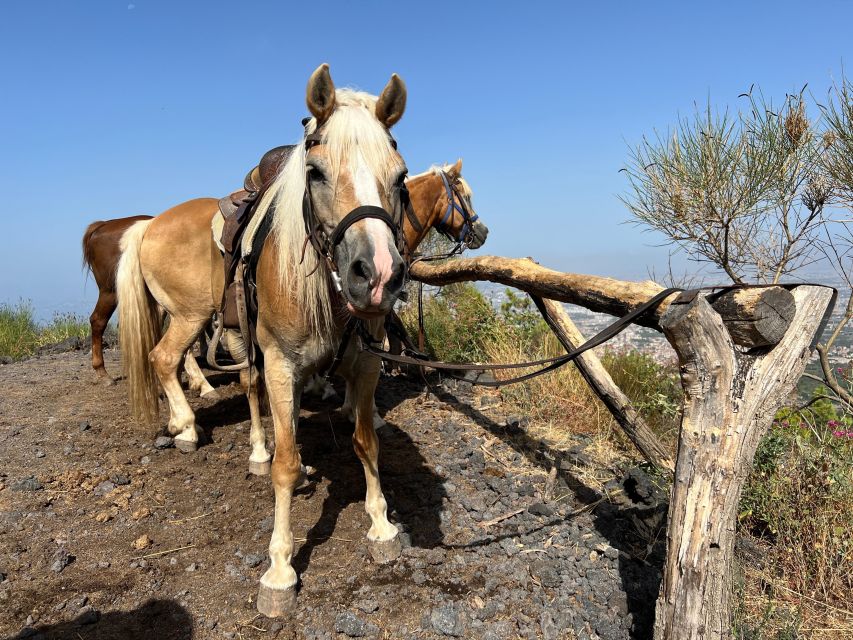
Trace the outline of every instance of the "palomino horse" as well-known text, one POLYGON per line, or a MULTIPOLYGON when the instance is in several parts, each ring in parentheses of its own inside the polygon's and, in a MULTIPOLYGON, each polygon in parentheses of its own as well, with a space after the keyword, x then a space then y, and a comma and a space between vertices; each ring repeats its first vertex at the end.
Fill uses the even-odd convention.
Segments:
MULTIPOLYGON (((407 215, 403 220, 403 231, 407 247, 412 251, 416 249, 430 230, 435 229, 454 241, 463 242, 471 249, 482 247, 489 230, 478 218, 472 204, 473 193, 469 184, 462 176, 462 159, 452 165, 435 166, 423 173, 408 177, 406 183, 410 196, 414 218, 407 215)), ((92 272, 99 288, 98 302, 90 318, 92 338, 92 364, 99 378, 109 383, 114 383, 103 366, 102 336, 110 317, 117 307, 115 275, 120 255, 119 241, 126 230, 137 222, 151 220, 152 216, 140 215, 124 218, 94 222, 87 227, 82 243, 84 262, 92 272)), ((205 396, 214 391, 197 365, 191 349, 187 353, 184 361, 190 388, 205 396)), ((264 449, 250 465, 250 471, 257 474, 269 473, 269 454, 264 449)), ((259 418, 252 415, 252 441, 265 442, 259 418)), ((341 411, 354 422, 351 404, 351 395, 349 392, 341 411)), ((218 210, 214 200, 210 199, 207 209, 211 218, 218 210)), ((327 389, 316 379, 313 384, 323 393, 327 389)), ((374 418, 375 426, 381 426, 382 421, 377 414, 374 418)), ((210 252, 204 252, 202 263, 206 263, 210 252)), ((189 261, 193 254, 186 252, 182 255, 189 261)), ((222 270, 221 263, 212 268, 222 270)))
MULTIPOLYGON (((153 216, 143 215, 94 222, 88 225, 82 240, 83 265, 91 271, 99 290, 98 300, 90 318, 92 349, 92 366, 99 380, 107 384, 114 384, 114 380, 106 371, 103 358, 103 335, 111 316, 117 308, 116 280, 116 272, 120 254, 120 240, 124 233, 137 222, 151 220, 153 216)), ((202 395, 206 395, 214 391, 205 378, 191 353, 188 354, 185 360, 185 367, 190 383, 190 388, 197 391, 202 395)))
MULTIPOLYGON (((295 441, 300 392, 306 378, 331 362, 349 318, 358 317, 376 339, 382 336, 382 318, 390 311, 405 283, 405 266, 396 243, 390 212, 401 211, 405 167, 387 131, 403 116, 406 99, 405 84, 394 74, 379 98, 355 91, 336 89, 324 64, 309 79, 306 102, 313 117, 306 127, 306 135, 259 204, 259 215, 272 214, 272 229, 262 248, 256 275, 258 303, 257 339, 265 360, 265 377, 275 431, 275 455, 271 466, 276 503, 269 553, 272 563, 262 577, 257 603, 259 612, 269 616, 281 615, 294 607, 297 576, 291 564, 293 540, 290 524, 290 497, 300 477, 300 458, 295 441), (306 227, 312 231, 314 252, 303 252, 306 227)), ((208 234, 198 233, 197 224, 209 224, 204 201, 192 201, 180 215, 172 209, 150 223, 136 224, 123 237, 118 276, 120 328, 132 406, 137 412, 155 414, 157 405, 156 369, 172 409, 169 425, 177 440, 197 441, 194 419, 174 375, 182 356, 211 314, 196 311, 204 304, 188 304, 222 289, 222 273, 209 267, 221 259, 208 234), (192 274, 181 254, 187 251, 209 252, 208 269, 192 274), (158 339, 157 302, 172 316, 163 340, 158 339)), ((378 557, 389 559, 399 554, 398 530, 387 520, 387 506, 377 473, 378 443, 372 423, 373 397, 379 374, 379 360, 359 350, 352 340, 338 371, 353 384, 356 424, 353 442, 366 476, 366 510, 372 522, 367 536, 378 557)))

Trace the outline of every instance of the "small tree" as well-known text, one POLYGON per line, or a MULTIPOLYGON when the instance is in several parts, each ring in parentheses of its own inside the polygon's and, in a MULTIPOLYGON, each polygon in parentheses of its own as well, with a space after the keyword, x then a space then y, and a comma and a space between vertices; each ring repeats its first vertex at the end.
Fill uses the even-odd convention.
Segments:
POLYGON ((801 94, 788 96, 779 112, 751 92, 746 96, 749 108, 733 116, 727 111, 717 115, 709 105, 689 118, 681 118, 671 135, 646 138, 632 151, 626 171, 630 184, 629 192, 622 198, 639 224, 658 231, 695 261, 709 263, 724 272, 734 283, 759 282, 777 283, 781 277, 816 260, 815 247, 828 194, 821 171, 820 152, 801 94))
POLYGON ((853 83, 845 79, 832 88, 821 119, 813 122, 807 115, 803 92, 788 96, 778 112, 759 95, 742 93, 749 107, 733 116, 726 112, 716 116, 710 106, 688 118, 681 118, 673 134, 644 139, 631 153, 626 171, 631 186, 623 199, 638 224, 657 231, 695 261, 709 264, 725 273, 735 283, 778 283, 782 277, 820 260, 828 260, 845 284, 849 294, 844 314, 832 332, 816 348, 820 358, 821 378, 808 375, 826 384, 834 398, 853 411, 853 390, 848 380, 837 375, 830 362, 830 352, 853 316, 853 223, 848 214, 853 207, 853 83), (839 215, 828 216, 829 205, 839 215))

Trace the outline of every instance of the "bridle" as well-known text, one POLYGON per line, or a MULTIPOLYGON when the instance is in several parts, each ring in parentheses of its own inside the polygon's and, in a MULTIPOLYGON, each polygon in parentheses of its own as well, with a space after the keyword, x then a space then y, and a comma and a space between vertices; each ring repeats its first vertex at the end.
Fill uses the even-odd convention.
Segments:
POLYGON ((467 245, 473 240, 473 223, 478 220, 478 215, 469 211, 467 199, 460 194, 457 188, 459 180, 458 176, 451 180, 444 170, 439 170, 438 173, 443 183, 447 199, 447 205, 444 215, 436 226, 440 232, 453 241, 467 245), (463 225, 455 238, 452 234, 449 226, 456 211, 463 217, 463 225))
MULTIPOLYGON (((389 227, 395 240, 395 244, 400 254, 405 260, 408 253, 402 231, 402 217, 409 205, 409 193, 403 181, 399 186, 399 210, 395 218, 382 207, 371 205, 362 205, 355 208, 340 220, 328 235, 324 229, 322 222, 318 219, 314 211, 311 190, 311 181, 306 174, 305 187, 303 198, 303 216, 306 233, 305 243, 303 247, 303 257, 308 244, 311 244, 321 261, 327 268, 335 289, 339 294, 343 294, 342 282, 334 256, 335 251, 349 228, 358 221, 371 218, 381 220, 389 227)), ((306 158, 309 150, 322 142, 322 137, 317 131, 305 136, 304 151, 306 158)), ((392 147, 397 148, 396 141, 389 136, 392 147)))

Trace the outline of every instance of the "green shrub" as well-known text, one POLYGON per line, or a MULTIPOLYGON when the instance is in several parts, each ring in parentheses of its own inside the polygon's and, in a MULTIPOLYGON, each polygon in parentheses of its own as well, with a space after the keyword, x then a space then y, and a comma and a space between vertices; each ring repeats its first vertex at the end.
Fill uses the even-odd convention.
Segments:
POLYGON ((29 302, 22 301, 14 305, 0 303, 0 356, 6 356, 17 360, 34 354, 39 347, 61 341, 73 336, 84 338, 89 332, 89 324, 85 319, 74 314, 56 314, 48 324, 40 325, 35 321, 33 308, 29 302))
MULTIPOLYGON (((435 358, 451 362, 479 362, 486 358, 485 344, 496 329, 497 314, 479 290, 470 283, 459 283, 446 286, 433 296, 425 297, 424 304, 424 327, 428 341, 427 350, 435 358)), ((418 324, 417 303, 407 306, 400 314, 410 336, 414 337, 418 336, 418 324)))
POLYGON ((680 422, 682 397, 683 396, 678 369, 675 364, 667 365, 657 362, 652 356, 636 350, 617 351, 607 350, 602 358, 602 362, 619 388, 631 399, 632 403, 659 438, 665 443, 674 447, 680 422))

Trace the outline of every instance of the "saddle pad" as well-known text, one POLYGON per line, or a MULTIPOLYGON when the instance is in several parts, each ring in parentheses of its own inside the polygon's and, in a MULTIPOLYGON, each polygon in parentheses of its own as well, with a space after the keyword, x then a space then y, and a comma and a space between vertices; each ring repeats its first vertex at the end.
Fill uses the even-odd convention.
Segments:
POLYGON ((275 215, 275 208, 270 206, 266 206, 272 196, 274 190, 270 189, 263 194, 260 201, 257 205, 257 210, 249 222, 242 238, 241 247, 241 255, 248 256, 252 254, 253 246, 253 242, 261 225, 266 217, 275 215))
POLYGON ((225 254, 225 249, 221 241, 222 233, 224 228, 225 220, 221 210, 217 210, 211 221, 211 227, 213 239, 215 243, 221 252, 225 254))

